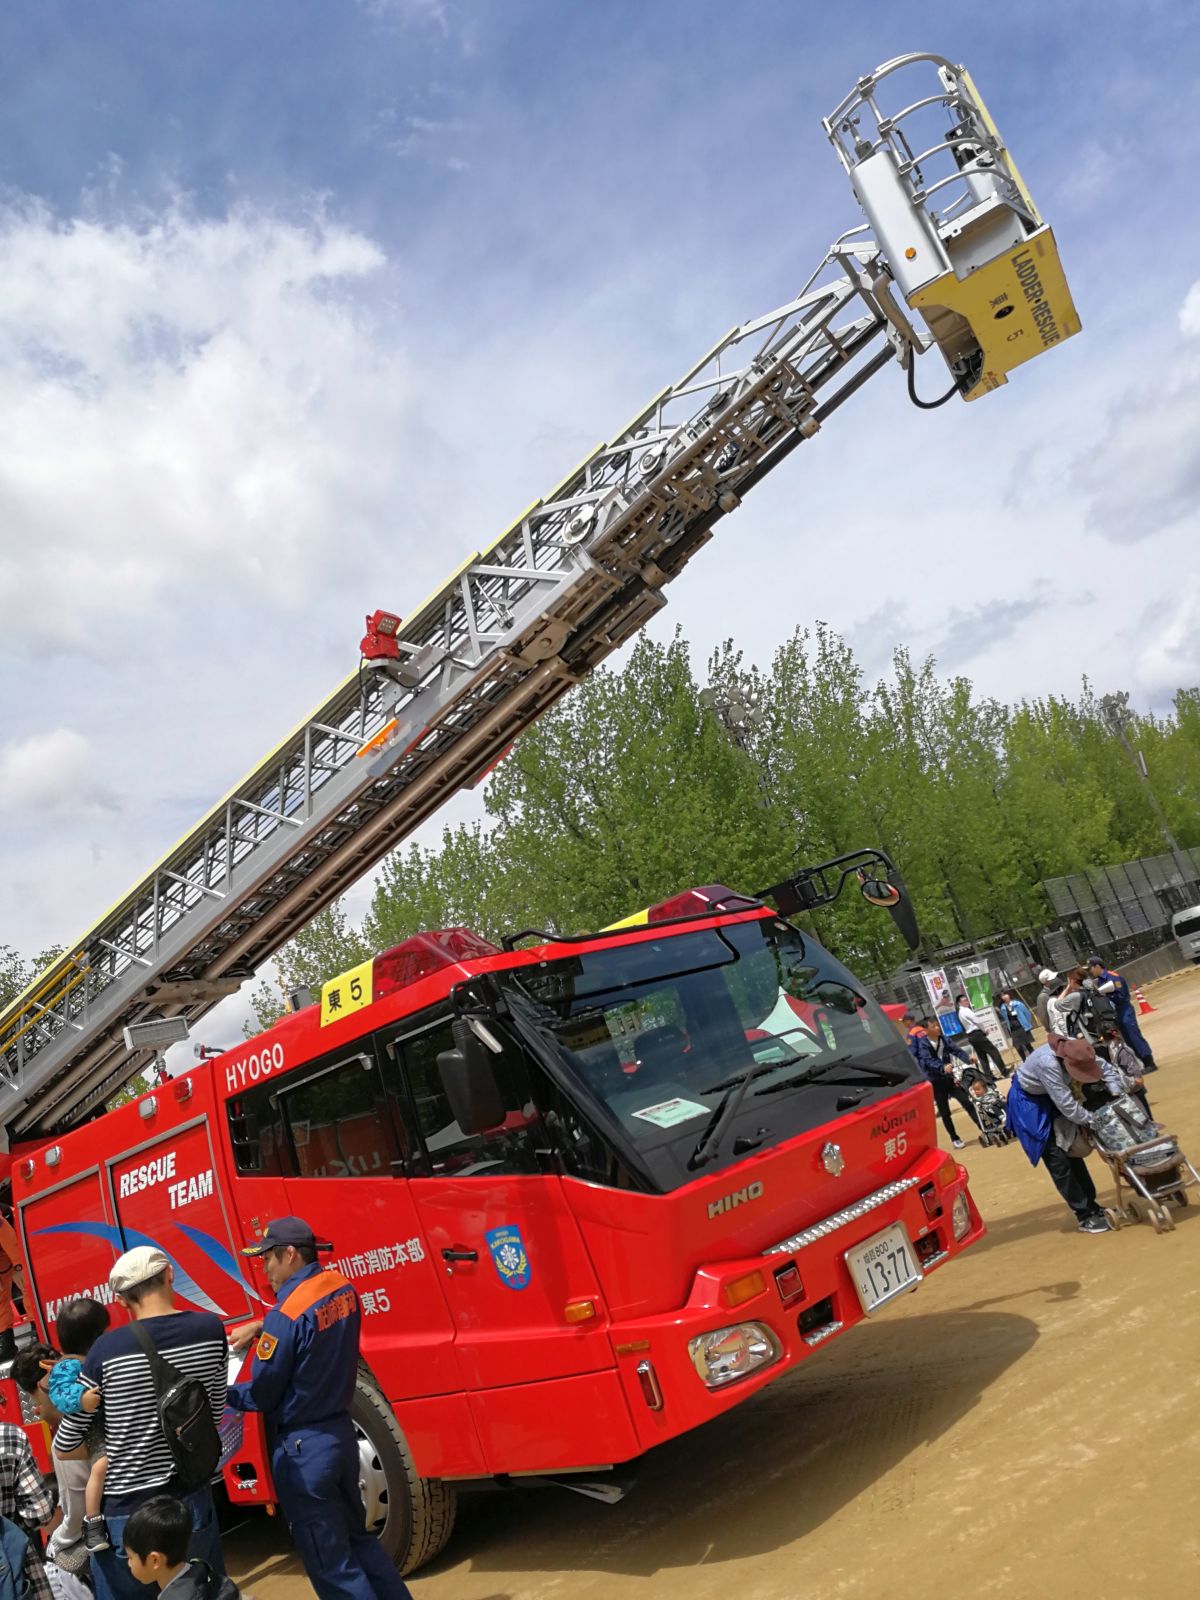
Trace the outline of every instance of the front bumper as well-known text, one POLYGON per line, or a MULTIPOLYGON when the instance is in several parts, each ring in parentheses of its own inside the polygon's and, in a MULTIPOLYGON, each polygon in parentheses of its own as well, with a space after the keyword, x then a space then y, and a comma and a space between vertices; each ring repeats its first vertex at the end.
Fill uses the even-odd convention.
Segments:
POLYGON ((612 1326, 611 1332, 618 1370, 635 1431, 645 1448, 684 1432, 733 1407, 808 1358, 814 1350, 865 1318, 846 1260, 847 1252, 895 1222, 903 1223, 924 1276, 984 1236, 985 1227, 970 1195, 966 1169, 934 1147, 898 1178, 754 1255, 704 1267, 697 1271, 687 1303, 675 1311, 612 1326), (719 1387, 708 1387, 689 1354, 690 1341, 717 1330, 745 1323, 768 1331, 779 1353, 771 1361, 719 1387), (757 1271, 764 1283, 760 1293, 748 1293, 757 1271), (962 1238, 955 1238, 955 1202, 961 1198, 958 1215, 962 1238))

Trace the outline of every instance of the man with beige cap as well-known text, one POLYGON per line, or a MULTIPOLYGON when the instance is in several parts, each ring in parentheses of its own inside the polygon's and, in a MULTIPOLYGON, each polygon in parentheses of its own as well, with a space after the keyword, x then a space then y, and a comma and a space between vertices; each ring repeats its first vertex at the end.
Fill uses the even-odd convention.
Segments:
MULTIPOLYGON (((97 1600, 140 1600, 147 1591, 131 1575, 121 1540, 125 1524, 138 1506, 156 1494, 176 1491, 174 1458, 162 1428, 151 1361, 128 1323, 111 1328, 96 1341, 83 1363, 82 1377, 101 1390, 100 1412, 109 1464, 104 1497, 104 1516, 110 1548, 99 1550, 93 1537, 91 1571, 97 1600)), ((227 1378, 227 1341, 221 1320, 211 1313, 177 1308, 173 1297, 174 1268, 168 1257, 154 1246, 140 1245, 125 1253, 112 1266, 108 1280, 116 1302, 148 1336, 158 1353, 184 1377, 201 1381, 209 1397, 214 1424, 219 1424, 224 1409, 227 1378)), ((225 1573, 210 1487, 180 1495, 191 1511, 193 1533, 188 1556, 203 1559, 220 1576, 225 1573)), ((61 1455, 82 1444, 92 1418, 64 1416, 55 1436, 55 1448, 61 1455)))

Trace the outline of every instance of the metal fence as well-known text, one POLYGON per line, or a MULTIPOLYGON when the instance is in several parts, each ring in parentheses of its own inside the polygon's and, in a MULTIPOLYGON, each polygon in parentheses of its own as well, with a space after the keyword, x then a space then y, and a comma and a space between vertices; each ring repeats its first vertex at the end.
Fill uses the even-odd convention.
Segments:
POLYGON ((1056 915, 1086 932, 1085 943, 1100 948, 1143 941, 1141 936, 1158 934, 1166 939, 1172 913, 1200 902, 1200 849, 1192 848, 1048 880, 1043 885, 1056 915))
MULTIPOLYGON (((1044 888, 1057 924, 1024 931, 1023 936, 998 932, 974 942, 947 947, 927 959, 927 965, 953 973, 961 961, 987 961, 995 993, 1005 986, 1023 990, 1027 998, 1038 989, 1036 974, 1044 964, 1059 972, 1079 964, 1092 949, 1103 950, 1107 961, 1129 968, 1144 981, 1179 964, 1170 941, 1170 919, 1176 911, 1200 903, 1200 848, 1191 848, 1044 881, 1044 888)), ((878 997, 903 1002, 919 1016, 928 1011, 928 1001, 920 971, 904 967, 876 987, 878 997)))

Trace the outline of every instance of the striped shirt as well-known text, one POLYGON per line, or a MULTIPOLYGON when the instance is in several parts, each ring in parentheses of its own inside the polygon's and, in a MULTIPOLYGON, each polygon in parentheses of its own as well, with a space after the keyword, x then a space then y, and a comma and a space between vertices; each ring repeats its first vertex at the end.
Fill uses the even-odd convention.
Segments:
MULTIPOLYGON (((83 1363, 83 1375, 101 1387, 102 1403, 96 1415, 102 1419, 108 1463, 105 1491, 105 1511, 122 1515, 135 1507, 137 1498, 166 1487, 175 1477, 174 1462, 159 1419, 158 1402, 149 1361, 126 1324, 102 1334, 83 1363)), ((141 1324, 160 1353, 182 1376, 199 1379, 208 1391, 214 1423, 219 1426, 224 1409, 227 1384, 227 1340, 220 1319, 206 1312, 187 1311, 142 1319, 141 1324)), ((93 1418, 85 1415, 64 1416, 55 1435, 55 1448, 61 1452, 83 1443, 93 1418)))

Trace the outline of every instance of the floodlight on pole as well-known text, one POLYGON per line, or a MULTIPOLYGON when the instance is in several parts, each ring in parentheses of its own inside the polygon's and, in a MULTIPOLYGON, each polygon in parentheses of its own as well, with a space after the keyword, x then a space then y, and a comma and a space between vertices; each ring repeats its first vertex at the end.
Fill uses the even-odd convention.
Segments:
POLYGON ((1164 813, 1150 783, 1144 756, 1140 750, 1135 751, 1128 737, 1128 729, 1135 717, 1129 706, 1129 694, 1125 691, 1115 691, 1100 698, 1098 704, 1102 720, 1121 746, 1134 767, 1165 842, 1173 855, 1179 855, 1180 847, 1171 831, 1164 813))
POLYGON ((747 741, 747 734, 761 727, 766 719, 767 711, 761 690, 753 687, 745 688, 735 685, 725 689, 711 685, 700 691, 698 698, 701 705, 712 714, 732 743, 753 761, 764 808, 773 803, 763 766, 755 757, 747 741))
POLYGON ((130 1024, 123 1028, 123 1037, 126 1048, 131 1051, 162 1048, 187 1040, 189 1036, 189 1026, 185 1017, 156 1018, 130 1024))

